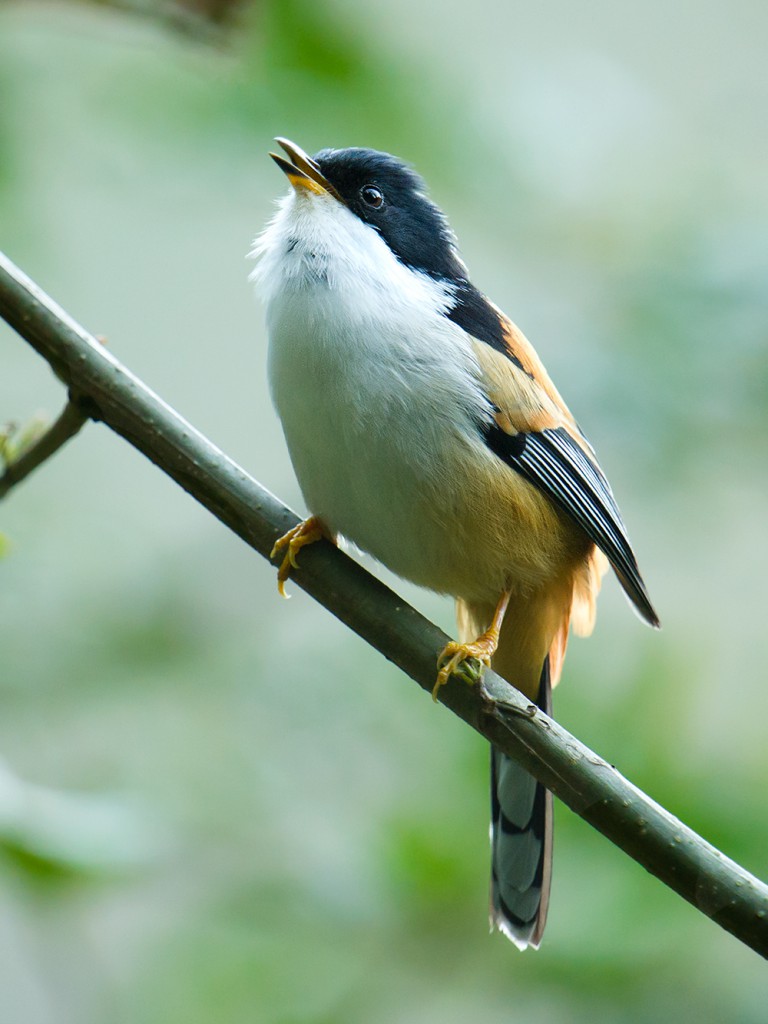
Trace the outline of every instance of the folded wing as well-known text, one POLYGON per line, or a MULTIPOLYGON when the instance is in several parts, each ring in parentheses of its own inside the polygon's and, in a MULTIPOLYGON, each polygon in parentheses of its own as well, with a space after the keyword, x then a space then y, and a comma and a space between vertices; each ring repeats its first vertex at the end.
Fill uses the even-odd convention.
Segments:
POLYGON ((537 432, 508 434, 494 422, 484 429, 485 440, 495 454, 548 496, 577 522, 588 536, 606 555, 627 595, 643 618, 652 626, 658 627, 659 620, 651 604, 626 532, 623 521, 609 484, 599 467, 578 444, 564 426, 537 432))
POLYGON ((534 350, 523 334, 486 299, 485 322, 465 314, 461 326, 473 335, 475 350, 489 399, 494 409, 493 419, 482 426, 483 436, 490 449, 573 518, 608 559, 631 602, 650 625, 658 628, 659 620, 651 604, 615 498, 588 442, 581 432, 534 350), (486 325, 493 322, 491 315, 496 319, 493 331, 486 325))

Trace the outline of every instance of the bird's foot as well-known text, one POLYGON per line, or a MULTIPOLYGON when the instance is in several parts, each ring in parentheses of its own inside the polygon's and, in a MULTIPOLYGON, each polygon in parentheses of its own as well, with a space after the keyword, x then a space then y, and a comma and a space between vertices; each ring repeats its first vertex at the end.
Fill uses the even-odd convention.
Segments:
MULTIPOLYGON (((498 633, 489 630, 472 643, 449 642, 439 656, 437 663, 439 669, 436 681, 432 691, 433 700, 437 701, 437 694, 441 687, 446 684, 450 676, 457 672, 468 662, 474 659, 478 661, 484 666, 488 667, 498 644, 498 633)), ((477 672, 473 675, 477 679, 477 672)))
MULTIPOLYGON (((480 662, 482 666, 489 667, 493 656, 497 650, 501 628, 510 597, 510 591, 504 591, 498 603, 490 627, 474 641, 466 643, 453 641, 446 645, 437 660, 438 670, 437 679, 432 691, 432 697, 436 702, 438 692, 452 674, 456 673, 465 663, 474 659, 480 662)), ((477 680, 479 674, 470 670, 466 673, 469 677, 469 681, 477 680)))
POLYGON ((294 527, 276 541, 270 554, 270 561, 286 549, 278 573, 278 589, 282 597, 288 598, 285 589, 285 582, 288 578, 291 570, 298 568, 297 554, 300 549, 323 538, 331 539, 330 535, 323 523, 318 517, 311 516, 294 527))

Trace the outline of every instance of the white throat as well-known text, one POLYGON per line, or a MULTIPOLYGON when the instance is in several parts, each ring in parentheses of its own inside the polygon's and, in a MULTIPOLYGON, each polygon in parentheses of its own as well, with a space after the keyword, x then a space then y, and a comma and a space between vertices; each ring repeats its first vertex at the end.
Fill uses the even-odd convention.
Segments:
POLYGON ((324 286, 341 301, 349 301, 352 307, 369 303, 370 308, 360 310, 362 316, 377 316, 380 301, 388 303, 387 314, 392 315, 391 296, 398 293, 406 304, 426 305, 434 312, 443 312, 452 305, 453 287, 405 266, 397 259, 377 232, 333 197, 313 194, 297 194, 293 191, 279 201, 278 212, 255 242, 251 255, 257 259, 257 265, 251 276, 257 283, 268 307, 281 292, 324 286))

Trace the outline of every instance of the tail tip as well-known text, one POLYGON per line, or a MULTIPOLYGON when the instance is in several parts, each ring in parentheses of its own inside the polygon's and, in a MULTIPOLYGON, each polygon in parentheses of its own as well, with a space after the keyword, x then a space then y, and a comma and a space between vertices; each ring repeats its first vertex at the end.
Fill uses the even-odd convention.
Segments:
POLYGON ((539 929, 537 920, 525 925, 519 925, 512 922, 497 910, 492 910, 490 917, 490 932, 498 931, 503 935, 521 952, 530 949, 536 950, 540 947, 543 929, 539 929))

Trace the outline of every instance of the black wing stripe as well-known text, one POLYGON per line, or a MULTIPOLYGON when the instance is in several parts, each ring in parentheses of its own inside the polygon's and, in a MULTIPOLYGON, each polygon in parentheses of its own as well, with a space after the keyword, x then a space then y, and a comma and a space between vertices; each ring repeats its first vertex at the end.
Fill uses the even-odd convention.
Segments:
POLYGON ((658 618, 651 604, 620 514, 609 484, 602 472, 564 428, 526 434, 508 435, 493 423, 483 429, 486 442, 494 453, 548 496, 578 523, 589 537, 607 556, 625 591, 643 618, 655 626, 659 625, 658 618))
POLYGON ((547 439, 558 449, 558 453, 567 461, 572 460, 581 471, 592 492, 590 497, 595 499, 594 506, 600 515, 600 521, 615 547, 614 561, 623 567, 628 575, 635 575, 640 588, 644 588, 621 515, 608 482, 600 470, 584 454, 582 450, 564 429, 561 433, 554 431, 547 439))
POLYGON ((599 531, 603 542, 617 549, 616 556, 621 557, 620 547, 621 540, 609 516, 600 502, 595 500, 595 488, 593 482, 585 478, 581 487, 567 468, 551 458, 552 453, 543 447, 539 451, 537 435, 529 435, 526 448, 519 460, 521 470, 527 474, 531 481, 543 488, 583 525, 593 522, 599 531))
POLYGON ((551 458, 552 453, 545 448, 537 450, 538 437, 529 435, 527 446, 519 461, 522 468, 532 470, 536 478, 532 481, 547 486, 553 496, 559 497, 569 512, 577 517, 582 523, 586 520, 593 519, 595 524, 612 546, 619 548, 622 541, 601 502, 595 500, 595 484, 584 475, 583 482, 589 489, 580 486, 566 466, 562 465, 551 458))
MULTIPOLYGON (((558 461, 552 466, 551 450, 536 451, 538 436, 529 434, 533 443, 526 446, 526 450, 521 460, 523 470, 528 465, 539 479, 531 475, 530 480, 539 486, 543 483, 550 483, 549 494, 570 514, 574 516, 587 533, 605 552, 621 578, 628 577, 632 582, 631 589, 642 584, 621 517, 609 491, 604 489, 597 478, 590 480, 586 474, 581 479, 574 475, 570 466, 563 467, 558 461)), ((567 453, 555 451, 556 457, 567 458, 567 453)), ((629 595, 635 601, 635 593, 629 595)))
POLYGON ((520 468, 524 473, 526 468, 534 470, 529 479, 540 487, 544 484, 550 496, 576 519, 609 559, 625 590, 644 618, 655 624, 657 619, 650 603, 616 503, 607 480, 595 466, 587 461, 582 451, 565 430, 561 429, 526 436, 527 444, 520 458, 520 468))

